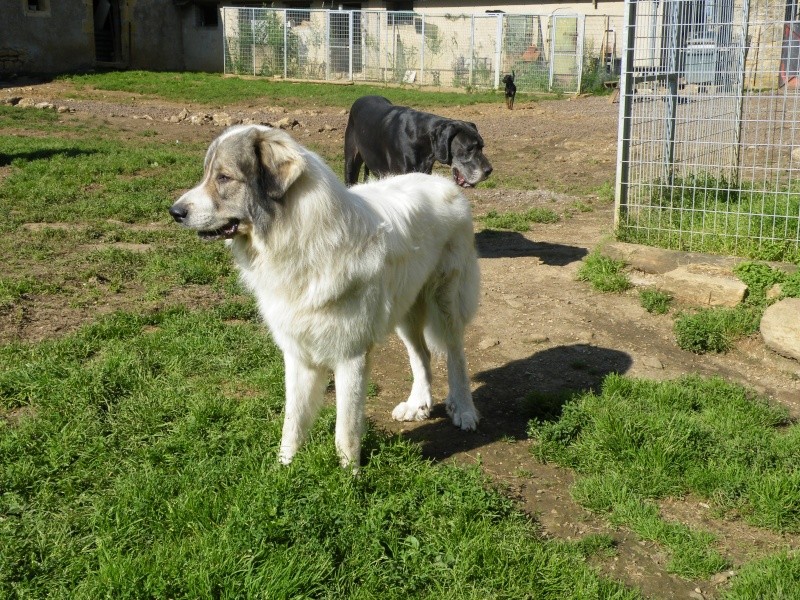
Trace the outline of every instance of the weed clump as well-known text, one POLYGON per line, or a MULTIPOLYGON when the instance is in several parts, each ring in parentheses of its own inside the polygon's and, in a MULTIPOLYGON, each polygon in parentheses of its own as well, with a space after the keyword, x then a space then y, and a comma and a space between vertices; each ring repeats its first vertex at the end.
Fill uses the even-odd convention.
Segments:
POLYGON ((621 292, 631 288, 631 282, 623 270, 625 265, 623 261, 616 260, 594 251, 587 256, 577 275, 578 280, 589 282, 596 290, 604 292, 621 292))

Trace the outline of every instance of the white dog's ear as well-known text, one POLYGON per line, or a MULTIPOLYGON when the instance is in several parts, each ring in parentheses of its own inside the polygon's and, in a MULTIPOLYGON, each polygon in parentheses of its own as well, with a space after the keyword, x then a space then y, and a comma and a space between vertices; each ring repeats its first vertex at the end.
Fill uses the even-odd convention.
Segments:
POLYGON ((279 200, 283 198, 288 190, 300 176, 306 168, 306 161, 297 144, 289 135, 279 129, 258 130, 254 142, 254 150, 261 169, 260 179, 265 193, 270 199, 279 200))

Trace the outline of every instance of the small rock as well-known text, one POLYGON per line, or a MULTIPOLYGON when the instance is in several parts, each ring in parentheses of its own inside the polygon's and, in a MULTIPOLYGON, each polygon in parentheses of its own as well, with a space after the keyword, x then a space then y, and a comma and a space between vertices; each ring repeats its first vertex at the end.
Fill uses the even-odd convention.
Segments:
POLYGON ((34 105, 35 108, 43 110, 51 110, 55 108, 53 104, 49 102, 39 102, 34 105))
POLYGON ((486 338, 481 341, 478 346, 480 350, 485 350, 500 344, 500 340, 496 338, 486 338))
POLYGON ((782 294, 782 288, 780 283, 775 283, 767 290, 766 295, 766 300, 774 300, 780 298, 782 294))
POLYGON ((730 571, 721 572, 714 575, 710 580, 713 585, 718 586, 724 585, 735 573, 735 571, 729 570, 730 571))
POLYGON ((21 98, 16 104, 17 107, 25 108, 29 108, 34 107, 36 103, 34 99, 30 98, 21 98))
POLYGON ((705 600, 705 596, 700 592, 696 590, 689 592, 688 596, 696 600, 705 600))
POLYGON ((11 96, 13 97, 9 97, 2 99, 1 104, 6 105, 16 106, 20 102, 22 98, 18 96, 11 96))
POLYGON ((663 363, 657 358, 653 357, 643 357, 641 361, 642 365, 649 368, 654 369, 663 369, 664 367, 663 363))
POLYGON ((72 110, 68 107, 62 105, 57 107, 56 110, 57 113, 62 114, 72 112, 72 110))

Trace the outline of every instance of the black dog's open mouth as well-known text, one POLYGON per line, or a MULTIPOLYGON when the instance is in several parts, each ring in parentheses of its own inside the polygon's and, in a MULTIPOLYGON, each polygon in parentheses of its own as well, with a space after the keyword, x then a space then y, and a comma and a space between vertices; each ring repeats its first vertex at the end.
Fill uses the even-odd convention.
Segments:
POLYGON ((467 181, 465 177, 457 168, 453 167, 452 172, 453 177, 456 184, 462 187, 467 188, 472 187, 472 184, 467 181))
POLYGON ((238 219, 232 219, 222 227, 214 230, 200 231, 198 233, 199 237, 205 240, 209 240, 230 239, 236 235, 240 223, 238 219))

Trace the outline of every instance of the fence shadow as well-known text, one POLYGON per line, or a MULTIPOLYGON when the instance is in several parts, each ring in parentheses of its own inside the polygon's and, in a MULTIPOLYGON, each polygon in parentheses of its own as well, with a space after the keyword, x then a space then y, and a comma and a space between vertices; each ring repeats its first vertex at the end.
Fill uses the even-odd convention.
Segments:
POLYGON ((480 258, 521 257, 538 257, 544 264, 554 266, 564 266, 573 262, 580 261, 588 252, 587 248, 544 242, 533 242, 518 232, 485 229, 475 235, 475 242, 480 258))
POLYGON ((409 439, 421 445, 424 455, 439 460, 445 459, 458 452, 474 450, 502 439, 525 439, 528 421, 533 418, 548 419, 557 418, 564 403, 575 393, 588 390, 599 391, 606 376, 612 373, 623 374, 629 370, 633 362, 630 355, 618 350, 582 344, 575 344, 550 348, 504 365, 475 374, 473 378, 482 384, 473 394, 476 405, 483 418, 477 432, 464 432, 455 428, 447 417, 442 403, 435 405, 433 416, 438 418, 403 434, 409 439), (549 399, 540 403, 526 401, 526 397, 533 392, 541 393, 549 399))

